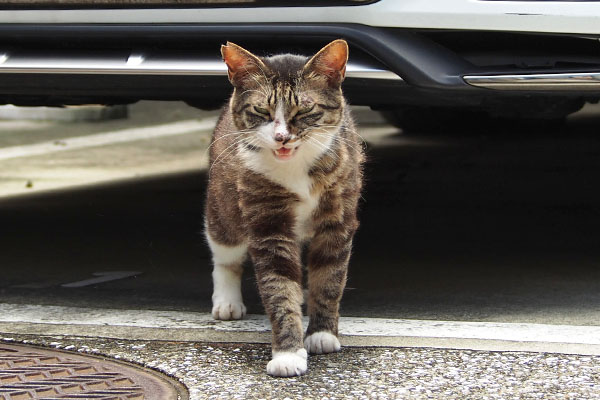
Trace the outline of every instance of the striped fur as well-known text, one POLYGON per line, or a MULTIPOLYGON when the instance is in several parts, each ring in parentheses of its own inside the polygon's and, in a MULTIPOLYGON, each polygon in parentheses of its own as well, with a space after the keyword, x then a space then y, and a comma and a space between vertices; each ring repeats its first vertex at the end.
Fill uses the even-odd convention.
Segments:
MULTIPOLYGON (((347 45, 340 40, 331 43, 312 58, 288 55, 259 58, 230 42, 223 50, 234 92, 215 129, 210 149, 210 164, 206 213, 206 232, 212 249, 216 276, 222 276, 235 265, 236 271, 243 259, 239 250, 246 248, 254 266, 260 295, 272 325, 274 358, 268 367, 269 374, 285 376, 301 374, 306 371, 306 359, 300 351, 305 343, 310 352, 338 351, 338 310, 346 279, 354 232, 358 229, 357 206, 362 184, 362 145, 340 89, 347 58, 347 45), (303 299, 301 253, 306 242, 309 293, 307 307, 310 322, 304 339, 301 319, 303 299)), ((220 301, 214 318, 240 316, 240 305, 241 293, 224 289, 221 278, 212 298, 220 301)))

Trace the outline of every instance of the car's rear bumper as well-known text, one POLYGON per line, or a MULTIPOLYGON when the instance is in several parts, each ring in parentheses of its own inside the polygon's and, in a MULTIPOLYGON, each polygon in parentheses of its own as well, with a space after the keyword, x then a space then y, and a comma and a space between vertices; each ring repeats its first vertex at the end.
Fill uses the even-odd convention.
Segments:
MULTIPOLYGON (((229 23, 233 24, 254 23, 347 23, 381 27, 424 29, 480 30, 493 31, 599 34, 600 1, 543 1, 443 0, 407 1, 403 0, 381 0, 370 4, 341 7, 336 5, 326 7, 304 6, 312 3, 298 2, 302 7, 264 7, 206 8, 201 5, 191 6, 187 3, 178 6, 173 2, 165 1, 162 7, 149 8, 139 7, 131 8, 117 7, 118 3, 110 8, 90 9, 95 3, 90 1, 91 7, 73 5, 54 9, 32 9, 31 4, 14 10, 17 1, 0 5, 0 23, 67 24, 100 24, 105 23, 128 24, 166 24, 229 23), (9 6, 14 9, 1 9, 9 6)), ((143 1, 127 3, 143 5, 143 1)), ((154 7, 158 2, 150 2, 154 7)), ((101 2, 94 7, 103 6, 101 2)))
POLYGON ((343 38, 349 42, 352 51, 344 90, 353 103, 383 108, 407 104, 476 106, 488 98, 515 96, 545 96, 578 97, 594 100, 600 96, 600 85, 597 79, 600 68, 600 55, 596 52, 597 40, 586 37, 513 34, 502 36, 489 32, 388 29, 355 24, 54 24, 0 24, 0 102, 28 104, 118 103, 142 99, 183 100, 205 107, 220 105, 230 91, 224 64, 220 61, 219 46, 227 40, 234 41, 262 55, 285 51, 310 55, 330 39, 343 38), (522 46, 509 51, 510 57, 505 57, 507 46, 522 46), (527 52, 531 48, 537 52, 534 58, 527 52), (524 54, 520 59, 516 50, 524 54))

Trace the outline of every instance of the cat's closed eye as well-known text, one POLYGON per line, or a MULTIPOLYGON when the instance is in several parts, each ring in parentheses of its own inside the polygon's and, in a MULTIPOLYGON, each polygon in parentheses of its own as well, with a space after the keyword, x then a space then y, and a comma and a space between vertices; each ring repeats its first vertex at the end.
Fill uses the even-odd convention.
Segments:
POLYGON ((270 111, 268 109, 256 106, 254 106, 254 110, 258 113, 264 115, 270 115, 270 111))
POLYGON ((298 116, 309 113, 310 112, 314 109, 315 105, 315 104, 310 105, 312 106, 302 108, 300 109, 296 112, 296 116, 298 116))

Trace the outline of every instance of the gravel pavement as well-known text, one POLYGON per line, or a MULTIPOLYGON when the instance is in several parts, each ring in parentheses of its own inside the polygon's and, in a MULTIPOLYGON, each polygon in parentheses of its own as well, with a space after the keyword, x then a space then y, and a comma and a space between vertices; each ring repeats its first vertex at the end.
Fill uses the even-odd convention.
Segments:
POLYGON ((273 378, 266 375, 265 368, 270 356, 269 346, 257 344, 219 344, 124 340, 12 335, 1 339, 5 342, 23 342, 85 353, 99 354, 137 363, 161 371, 178 379, 188 387, 191 399, 457 399, 600 399, 600 357, 544 353, 475 351, 417 348, 344 348, 341 353, 309 357, 309 374, 295 378, 273 378))

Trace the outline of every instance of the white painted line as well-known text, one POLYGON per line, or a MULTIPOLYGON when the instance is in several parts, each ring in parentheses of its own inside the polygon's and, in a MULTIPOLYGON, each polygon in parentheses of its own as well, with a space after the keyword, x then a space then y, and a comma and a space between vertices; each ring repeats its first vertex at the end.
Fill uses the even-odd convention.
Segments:
MULTIPOLYGON (((339 324, 340 334, 350 336, 393 337, 496 340, 522 342, 537 342, 571 344, 600 345, 600 326, 585 326, 509 323, 412 320, 372 318, 342 317, 339 324)), ((173 330, 190 329, 219 331, 224 333, 245 332, 262 333, 270 331, 270 323, 265 315, 249 315, 246 319, 239 321, 214 321, 210 314, 174 311, 126 310, 52 306, 9 304, 0 304, 0 323, 24 323, 66 325, 107 326, 141 328, 157 328, 173 330)), ((304 327, 308 323, 305 318, 304 327)))
POLYGON ((109 271, 105 272, 96 272, 92 274, 97 278, 92 278, 80 281, 70 283, 62 284, 61 287, 72 288, 76 288, 88 286, 111 281, 118 280, 142 274, 142 271, 109 271))
POLYGON ((191 133, 197 131, 213 129, 216 123, 216 118, 208 118, 200 120, 187 120, 171 123, 146 127, 134 128, 83 136, 60 139, 55 139, 50 141, 27 145, 0 148, 0 160, 24 157, 28 157, 63 151, 108 145, 113 144, 171 136, 191 133))

